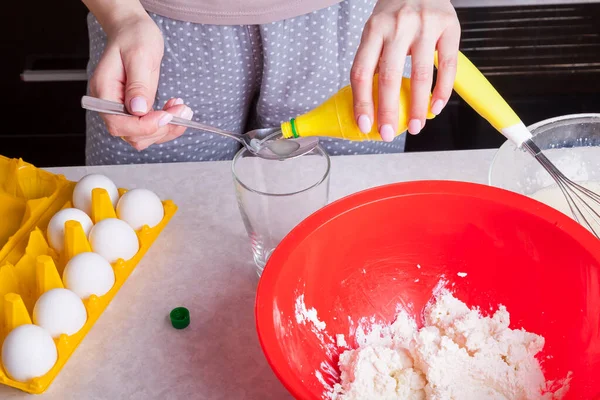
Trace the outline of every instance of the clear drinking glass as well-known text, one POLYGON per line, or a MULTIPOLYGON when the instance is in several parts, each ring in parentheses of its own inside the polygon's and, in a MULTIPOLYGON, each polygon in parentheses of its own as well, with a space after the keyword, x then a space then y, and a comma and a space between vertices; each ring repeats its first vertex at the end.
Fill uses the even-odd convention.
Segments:
POLYGON ((238 204, 246 229, 250 238, 254 261, 258 269, 258 273, 260 277, 269 257, 281 240, 299 223, 311 214, 328 204, 329 190, 330 158, 320 145, 309 153, 297 158, 281 160, 268 160, 255 156, 244 148, 234 157, 232 168, 238 204))

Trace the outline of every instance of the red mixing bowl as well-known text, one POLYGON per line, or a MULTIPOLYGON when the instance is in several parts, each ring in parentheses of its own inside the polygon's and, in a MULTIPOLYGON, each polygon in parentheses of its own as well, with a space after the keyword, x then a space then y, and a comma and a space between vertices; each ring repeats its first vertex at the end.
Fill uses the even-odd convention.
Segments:
POLYGON ((294 304, 302 293, 307 307, 316 309, 330 336, 346 334, 349 346, 357 344, 350 333, 350 320, 373 316, 379 321, 389 323, 394 319, 398 305, 412 303, 418 322, 422 310, 442 276, 446 278, 455 296, 470 306, 478 306, 485 311, 504 303, 511 315, 511 328, 522 328, 545 337, 546 345, 540 359, 547 379, 563 379, 569 370, 574 373, 567 399, 592 399, 600 396, 600 242, 574 221, 555 210, 529 198, 493 187, 451 181, 420 181, 384 186, 349 196, 322 209, 305 220, 286 237, 272 255, 259 283, 256 302, 257 329, 262 348, 274 372, 292 395, 299 399, 323 399, 326 391, 322 381, 330 385, 337 382, 337 363, 340 350, 335 349, 328 335, 316 335, 312 325, 297 323, 294 304), (468 273, 464 278, 457 276, 458 271, 468 273))

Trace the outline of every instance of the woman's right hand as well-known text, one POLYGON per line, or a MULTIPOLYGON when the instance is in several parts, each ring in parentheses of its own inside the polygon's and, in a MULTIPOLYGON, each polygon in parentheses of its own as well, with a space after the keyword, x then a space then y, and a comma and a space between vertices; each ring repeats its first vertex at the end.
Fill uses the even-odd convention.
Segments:
POLYGON ((188 119, 192 119, 192 110, 184 104, 182 99, 170 99, 161 110, 152 110, 157 89, 164 46, 162 34, 154 22, 146 13, 142 12, 102 24, 108 39, 104 52, 90 81, 90 94, 98 98, 115 101, 125 104, 127 110, 138 118, 101 114, 109 132, 113 136, 122 138, 139 151, 144 149, 155 143, 173 139, 183 134, 185 128, 168 124, 174 115, 188 119))

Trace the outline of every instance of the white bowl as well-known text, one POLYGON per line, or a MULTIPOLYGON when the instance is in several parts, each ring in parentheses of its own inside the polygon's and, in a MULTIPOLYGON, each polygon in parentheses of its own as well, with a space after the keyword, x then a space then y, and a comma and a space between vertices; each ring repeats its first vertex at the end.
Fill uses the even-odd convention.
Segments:
MULTIPOLYGON (((584 182, 589 181, 600 182, 600 114, 573 114, 545 120, 532 125, 529 128, 534 137, 534 141, 544 152, 549 159, 569 178, 577 182, 584 182)), ((553 185, 555 181, 530 154, 518 148, 510 141, 506 141, 498 150, 492 162, 489 172, 489 185, 509 190, 525 195, 532 195, 541 189, 553 185)))

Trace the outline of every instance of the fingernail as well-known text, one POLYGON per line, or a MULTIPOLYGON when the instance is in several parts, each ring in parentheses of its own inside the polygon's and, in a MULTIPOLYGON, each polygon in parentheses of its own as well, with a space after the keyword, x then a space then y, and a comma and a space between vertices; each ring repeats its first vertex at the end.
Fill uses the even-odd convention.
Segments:
POLYGON ((130 100, 130 107, 132 111, 133 112, 146 113, 147 111, 147 105, 145 99, 141 97, 136 97, 130 100))
POLYGON ((184 104, 184 103, 183 99, 179 98, 177 98, 174 103, 174 105, 180 105, 184 104))
POLYGON ((372 123, 370 119, 367 115, 361 114, 358 118, 357 123, 358 121, 358 126, 361 132, 365 134, 367 134, 371 131, 372 127, 372 123))
POLYGON ((437 100, 432 104, 431 111, 434 115, 439 115, 441 112, 444 106, 444 102, 441 100, 437 100))
POLYGON ((191 119, 193 115, 193 111, 188 107, 186 107, 182 114, 181 113, 182 118, 186 119, 191 120, 191 119))
POLYGON ((173 115, 167 113, 161 117, 158 122, 158 126, 161 127, 163 127, 167 125, 173 119, 173 115))
POLYGON ((391 142, 394 140, 395 136, 394 130, 392 126, 389 124, 381 125, 380 134, 384 142, 391 142))
POLYGON ((408 132, 414 135, 418 134, 421 131, 422 127, 421 121, 417 119, 411 119, 408 125, 408 132))

